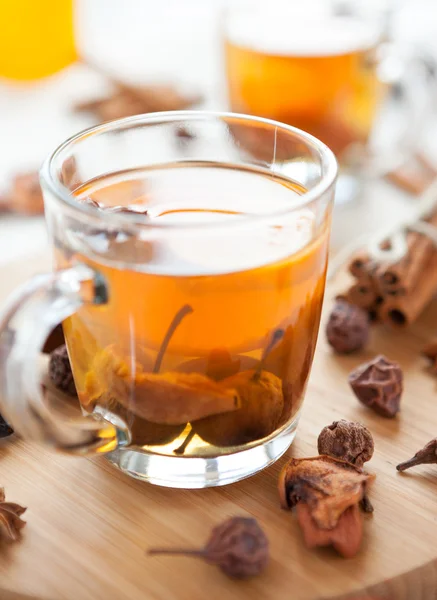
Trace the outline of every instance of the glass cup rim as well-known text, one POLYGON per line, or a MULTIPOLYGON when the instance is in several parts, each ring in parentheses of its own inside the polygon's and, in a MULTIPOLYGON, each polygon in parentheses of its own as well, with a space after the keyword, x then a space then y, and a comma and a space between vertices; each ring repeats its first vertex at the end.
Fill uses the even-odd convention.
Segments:
POLYGON ((168 229, 217 228, 230 227, 228 222, 174 223, 158 223, 154 220, 150 222, 144 219, 144 215, 134 213, 114 212, 100 210, 89 203, 77 202, 68 189, 55 174, 56 159, 67 149, 94 135, 101 135, 137 125, 157 124, 174 121, 198 121, 212 119, 238 119, 244 122, 262 124, 281 129, 317 151, 323 170, 320 181, 311 189, 300 195, 300 201, 295 203, 289 208, 258 214, 244 215, 237 221, 241 224, 257 223, 289 214, 306 206, 326 193, 336 181, 338 170, 337 161, 333 152, 319 139, 304 131, 292 126, 267 118, 225 111, 185 110, 183 111, 166 111, 142 114, 111 121, 84 129, 70 137, 59 145, 48 155, 40 169, 40 180, 43 189, 50 191, 54 199, 64 208, 78 215, 107 223, 112 228, 116 227, 117 223, 121 226, 136 225, 150 229, 168 229))

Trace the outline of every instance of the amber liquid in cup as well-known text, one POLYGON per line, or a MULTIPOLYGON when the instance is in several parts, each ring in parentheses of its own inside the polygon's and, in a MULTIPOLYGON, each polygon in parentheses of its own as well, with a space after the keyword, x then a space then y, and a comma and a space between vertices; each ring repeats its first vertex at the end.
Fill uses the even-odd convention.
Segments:
POLYGON ((233 228, 245 215, 293 208, 305 191, 301 186, 265 171, 210 163, 182 163, 127 172, 95 180, 75 192, 79 202, 90 198, 106 206, 121 205, 146 211, 145 222, 180 225, 155 239, 152 231, 145 230, 143 235, 105 234, 90 230, 57 255, 58 267, 77 260, 91 265, 105 278, 109 302, 100 306, 84 306, 63 324, 81 405, 86 412, 96 411, 130 432, 133 445, 163 455, 214 456, 260 444, 293 421, 300 408, 315 349, 324 287, 329 223, 318 225, 312 210, 307 206, 271 219, 269 224, 233 228))
POLYGON ((332 19, 304 22, 290 18, 287 27, 287 15, 283 16, 283 24, 277 18, 274 26, 268 21, 260 25, 247 16, 233 19, 227 32, 226 50, 226 65, 229 100, 232 111, 266 117, 295 126, 314 135, 329 146, 340 159, 353 144, 365 144, 369 136, 383 92, 383 87, 376 74, 375 52, 377 43, 377 37, 372 27, 354 18, 332 19))

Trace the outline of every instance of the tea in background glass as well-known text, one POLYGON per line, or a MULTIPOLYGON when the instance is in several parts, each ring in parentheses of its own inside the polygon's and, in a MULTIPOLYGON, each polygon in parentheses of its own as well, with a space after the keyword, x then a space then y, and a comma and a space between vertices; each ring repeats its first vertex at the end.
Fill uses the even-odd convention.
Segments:
POLYGON ((329 146, 340 158, 352 143, 366 143, 370 133, 377 108, 384 90, 376 74, 375 50, 378 42, 378 29, 351 17, 328 17, 316 14, 310 17, 301 15, 297 24, 291 16, 274 14, 275 24, 271 23, 272 15, 265 20, 265 15, 262 11, 249 15, 242 12, 234 15, 228 27, 226 45, 226 63, 230 105, 233 111, 263 116, 296 126, 316 136, 329 146))
MULTIPOLYGON (((390 56, 397 69, 407 72, 410 65, 396 54, 395 49, 382 44, 386 36, 384 13, 373 8, 368 10, 367 3, 351 1, 345 3, 347 10, 339 11, 337 2, 309 0, 303 3, 281 1, 237 1, 227 9, 224 21, 225 64, 229 103, 233 111, 271 118, 297 127, 312 134, 325 143, 334 151, 342 167, 341 175, 349 173, 357 177, 368 163, 374 150, 370 150, 369 145, 376 123, 380 129, 380 108, 386 99, 389 86, 380 77, 382 64, 387 66, 390 56)), ((404 100, 406 114, 401 126, 406 132, 389 131, 389 148, 384 147, 384 156, 372 156, 373 165, 379 167, 400 160, 400 152, 406 150, 399 142, 404 138, 417 103, 412 99, 416 90, 411 89, 412 96, 404 100)), ((349 193, 343 176, 338 192, 344 196, 339 200, 346 200, 349 195, 354 195, 352 181, 349 193)), ((392 76, 387 67, 385 74, 387 81, 392 76)))

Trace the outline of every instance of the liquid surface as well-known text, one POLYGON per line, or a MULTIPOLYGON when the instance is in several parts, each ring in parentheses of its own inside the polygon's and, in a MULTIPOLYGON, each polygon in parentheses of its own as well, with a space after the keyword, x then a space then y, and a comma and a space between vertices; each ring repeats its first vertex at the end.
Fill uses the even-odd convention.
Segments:
POLYGON ((253 11, 249 16, 246 10, 236 11, 229 20, 226 31, 228 40, 233 44, 251 49, 256 49, 260 52, 267 54, 301 57, 314 57, 342 55, 373 48, 377 44, 380 33, 379 26, 351 17, 330 16, 316 13, 309 15, 304 12, 283 9, 280 14, 258 9, 253 11))
MULTIPOLYGON (((90 198, 106 206, 129 206, 136 211, 147 211, 143 221, 152 225, 176 226, 156 234, 145 230, 140 237, 144 242, 143 248, 154 246, 146 261, 137 261, 135 255, 141 247, 138 238, 132 246, 132 259, 137 263, 137 267, 150 273, 171 275, 177 277, 188 275, 210 275, 244 270, 277 261, 304 247, 314 236, 314 215, 309 209, 301 208, 292 212, 293 207, 302 204, 303 188, 297 184, 289 185, 287 181, 275 178, 262 172, 190 164, 190 167, 151 170, 144 176, 137 172, 113 176, 86 186, 76 192, 79 200, 90 198), (241 221, 247 216, 270 216, 268 224, 241 221)), ((108 240, 101 238, 87 241, 97 250, 109 248, 108 240)))
POLYGON ((137 211, 147 209, 143 223, 181 224, 185 227, 144 228, 139 236, 125 232, 81 231, 69 236, 56 256, 59 267, 77 260, 88 263, 102 274, 110 297, 105 305, 83 307, 63 324, 80 399, 85 410, 99 412, 131 431, 133 444, 149 451, 172 455, 190 434, 184 453, 193 456, 212 456, 258 444, 292 421, 300 406, 315 346, 323 294, 327 251, 327 225, 316 231, 314 214, 301 204, 302 187, 262 172, 189 164, 132 173, 94 182, 78 191, 78 202, 89 198, 107 206, 130 206, 137 211), (297 210, 283 216, 260 220, 256 225, 243 217, 298 206, 297 210))

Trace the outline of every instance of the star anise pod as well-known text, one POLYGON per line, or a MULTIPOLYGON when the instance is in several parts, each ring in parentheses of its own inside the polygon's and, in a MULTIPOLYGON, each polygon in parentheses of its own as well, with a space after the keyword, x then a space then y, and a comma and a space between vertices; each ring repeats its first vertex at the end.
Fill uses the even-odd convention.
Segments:
POLYGON ((163 548, 151 549, 147 552, 151 555, 163 554, 192 556, 202 558, 208 563, 219 566, 224 573, 233 578, 243 579, 259 574, 267 565, 269 557, 267 537, 254 518, 234 517, 228 519, 214 528, 206 546, 202 549, 167 549, 163 548))
POLYGON ((5 493, 3 488, 0 488, 0 530, 2 534, 12 541, 18 540, 20 536, 20 530, 27 524, 20 517, 27 509, 15 503, 5 501, 5 493))

